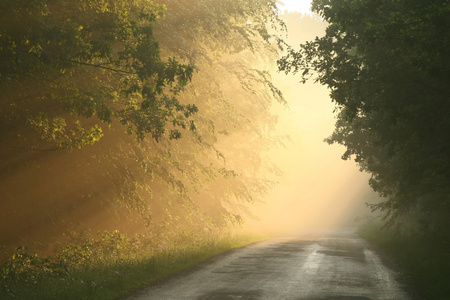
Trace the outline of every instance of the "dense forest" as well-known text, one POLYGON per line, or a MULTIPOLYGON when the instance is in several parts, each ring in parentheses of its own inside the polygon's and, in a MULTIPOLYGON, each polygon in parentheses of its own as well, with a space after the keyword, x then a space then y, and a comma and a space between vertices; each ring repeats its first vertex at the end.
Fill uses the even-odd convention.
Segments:
POLYGON ((271 133, 277 118, 269 111, 272 103, 285 103, 282 94, 273 84, 266 66, 274 66, 282 41, 271 33, 284 26, 276 13, 275 1, 118 1, 88 0, 84 1, 43 0, 31 2, 1 1, 0 85, 1 135, 1 243, 7 252, 17 245, 39 246, 45 252, 48 245, 74 233, 89 230, 120 230, 132 234, 146 228, 161 244, 173 238, 220 229, 227 225, 241 222, 249 204, 254 203, 274 184, 278 171, 274 165, 260 157, 261 151, 282 143, 283 139, 271 133))

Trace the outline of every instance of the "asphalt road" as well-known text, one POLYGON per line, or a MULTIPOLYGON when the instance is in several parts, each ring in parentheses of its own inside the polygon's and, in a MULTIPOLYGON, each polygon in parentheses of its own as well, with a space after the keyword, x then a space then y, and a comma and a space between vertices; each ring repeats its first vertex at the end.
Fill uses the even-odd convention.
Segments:
POLYGON ((242 300, 273 299, 280 299, 298 300, 302 299, 321 300, 348 300, 388 299, 397 300, 412 299, 407 293, 405 287, 398 280, 400 274, 387 267, 366 242, 355 234, 354 229, 342 229, 332 231, 275 239, 232 251, 208 261, 189 271, 173 277, 167 281, 143 290, 129 299, 136 300, 150 299, 159 300, 193 299, 198 300, 225 300, 238 299, 242 300))

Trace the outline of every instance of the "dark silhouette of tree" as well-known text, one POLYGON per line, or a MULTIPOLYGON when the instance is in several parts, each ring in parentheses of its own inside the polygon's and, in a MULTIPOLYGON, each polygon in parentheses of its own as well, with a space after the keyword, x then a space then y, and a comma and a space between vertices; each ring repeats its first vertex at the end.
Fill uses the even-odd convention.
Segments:
POLYGON ((315 0, 312 8, 329 24, 324 36, 301 45, 299 50, 290 49, 288 54, 278 62, 281 71, 299 73, 303 82, 311 78, 329 88, 331 98, 336 104, 338 115, 335 132, 325 141, 347 146, 342 159, 354 158, 363 170, 372 174, 369 184, 387 200, 371 205, 373 209, 387 212, 391 216, 390 221, 399 221, 407 215, 414 213, 423 230, 449 237, 447 229, 450 218, 450 101, 450 59, 448 53, 450 42, 450 4, 447 0, 429 1, 337 1, 315 0))

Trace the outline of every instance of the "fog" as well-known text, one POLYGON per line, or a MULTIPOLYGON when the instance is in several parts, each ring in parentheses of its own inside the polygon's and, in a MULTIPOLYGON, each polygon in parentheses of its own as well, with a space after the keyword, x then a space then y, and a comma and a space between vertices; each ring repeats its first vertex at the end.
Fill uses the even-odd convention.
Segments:
POLYGON ((348 226, 356 225, 355 219, 364 216, 367 212, 365 203, 375 196, 368 185, 369 174, 359 172, 359 167, 352 161, 344 161, 340 158, 344 151, 344 147, 336 145, 329 145, 323 141, 333 130, 334 124, 333 104, 329 101, 327 90, 323 87, 311 84, 299 85, 283 91, 289 104, 289 109, 277 108, 280 118, 278 129, 280 133, 289 133, 292 142, 286 144, 285 148, 275 149, 266 153, 266 158, 274 161, 279 167, 283 173, 280 179, 280 184, 272 190, 266 199, 266 203, 255 208, 256 221, 253 225, 267 232, 274 233, 307 229, 313 227, 348 226))
MULTIPOLYGON (((277 133, 281 135, 288 134, 290 139, 285 148, 275 149, 266 153, 266 159, 273 160, 279 167, 284 175, 279 179, 280 184, 272 190, 265 200, 266 203, 255 208, 256 219, 248 223, 251 228, 258 228, 270 233, 305 230, 313 227, 356 226, 357 220, 370 213, 365 204, 377 197, 368 185, 369 175, 361 172, 354 161, 342 161, 341 156, 346 149, 341 145, 329 145, 323 140, 333 132, 335 120, 334 105, 331 101, 326 87, 311 81, 305 84, 299 83, 299 76, 276 73, 275 82, 283 93, 288 103, 288 107, 276 106, 272 109, 279 117, 277 133)), ((285 16, 288 28, 290 44, 295 48, 302 42, 321 35, 325 27, 318 17, 296 13, 285 16)))

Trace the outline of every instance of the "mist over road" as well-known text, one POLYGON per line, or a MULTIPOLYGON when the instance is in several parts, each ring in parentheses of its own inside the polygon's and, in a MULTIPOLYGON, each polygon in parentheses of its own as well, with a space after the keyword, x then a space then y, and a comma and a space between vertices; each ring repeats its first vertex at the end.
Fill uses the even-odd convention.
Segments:
POLYGON ((379 256, 369 247, 365 241, 356 235, 354 229, 347 228, 325 232, 275 239, 232 251, 208 261, 193 269, 158 285, 147 288, 129 300, 153 299, 158 300, 171 299, 221 300, 236 299, 254 300, 261 299, 290 299, 294 300, 307 299, 354 299, 362 300, 373 299, 394 300, 412 299, 407 293, 404 286, 397 280, 400 275, 383 264, 379 256))

